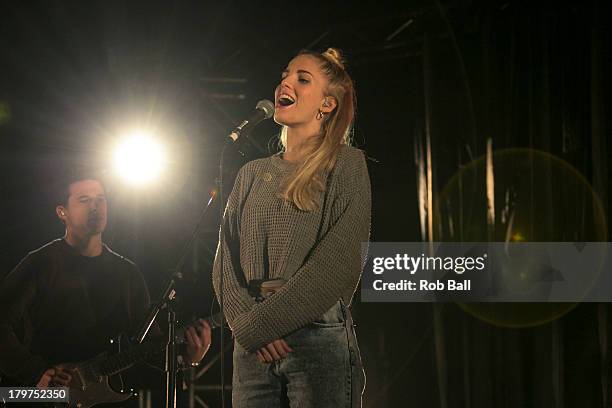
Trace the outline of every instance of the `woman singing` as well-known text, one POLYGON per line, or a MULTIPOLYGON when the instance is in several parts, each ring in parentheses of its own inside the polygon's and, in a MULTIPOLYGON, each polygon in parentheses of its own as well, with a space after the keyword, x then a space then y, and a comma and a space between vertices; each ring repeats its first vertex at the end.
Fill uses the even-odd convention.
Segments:
POLYGON ((302 52, 289 62, 275 91, 275 121, 282 126, 281 137, 283 151, 270 157, 249 162, 240 169, 226 207, 213 275, 217 296, 223 294, 226 317, 234 335, 233 374, 233 407, 360 407, 365 378, 348 307, 360 277, 365 257, 360 244, 369 240, 371 204, 370 184, 364 153, 349 145, 355 109, 354 88, 338 50, 329 48, 325 53, 302 52), (221 289, 220 253, 223 249, 223 285, 221 289))

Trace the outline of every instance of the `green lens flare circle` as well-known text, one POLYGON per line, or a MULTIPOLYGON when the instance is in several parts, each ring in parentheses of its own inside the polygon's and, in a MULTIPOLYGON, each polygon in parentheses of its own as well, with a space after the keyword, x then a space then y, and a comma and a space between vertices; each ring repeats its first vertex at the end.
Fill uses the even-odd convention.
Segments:
POLYGON ((11 110, 9 104, 5 102, 0 101, 0 126, 4 125, 9 123, 11 118, 11 110))
MULTIPOLYGON (((485 155, 462 167, 450 180, 443 189, 438 198, 434 220, 434 230, 438 235, 435 241, 488 242, 607 242, 607 221, 600 199, 586 179, 572 166, 563 160, 548 153, 532 149, 505 149, 492 153, 493 190, 487 190, 487 161, 485 155), (494 222, 487 221, 492 214, 488 205, 488 195, 494 199, 494 222)), ((518 328, 541 325, 559 318, 575 307, 578 303, 460 303, 460 307, 474 317, 497 326, 518 328)), ((606 255, 601 253, 597 263, 600 267, 595 276, 599 274, 606 255)))

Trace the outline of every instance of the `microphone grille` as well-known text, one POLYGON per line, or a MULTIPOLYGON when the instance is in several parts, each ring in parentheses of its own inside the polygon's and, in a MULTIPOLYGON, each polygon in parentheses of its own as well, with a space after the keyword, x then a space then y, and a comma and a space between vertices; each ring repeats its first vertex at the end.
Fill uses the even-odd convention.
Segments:
POLYGON ((256 109, 260 109, 264 111, 267 119, 271 118, 274 114, 275 108, 274 109, 274 105, 270 100, 264 99, 258 102, 256 106, 256 109))

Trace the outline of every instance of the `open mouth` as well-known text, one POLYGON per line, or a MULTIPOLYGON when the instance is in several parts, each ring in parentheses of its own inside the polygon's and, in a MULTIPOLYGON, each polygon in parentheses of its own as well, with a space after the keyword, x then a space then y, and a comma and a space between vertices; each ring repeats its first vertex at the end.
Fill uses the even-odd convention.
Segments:
POLYGON ((290 106, 291 105, 295 103, 295 99, 292 97, 286 94, 280 94, 278 100, 278 104, 284 107, 290 106))

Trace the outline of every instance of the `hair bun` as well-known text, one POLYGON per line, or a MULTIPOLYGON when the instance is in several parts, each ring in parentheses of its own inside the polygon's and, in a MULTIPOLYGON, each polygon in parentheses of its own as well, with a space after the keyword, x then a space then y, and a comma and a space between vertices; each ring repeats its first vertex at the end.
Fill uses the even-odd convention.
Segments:
POLYGON ((345 69, 345 62, 342 56, 342 52, 338 49, 334 48, 329 48, 324 52, 323 51, 322 55, 338 66, 343 69, 345 69))

